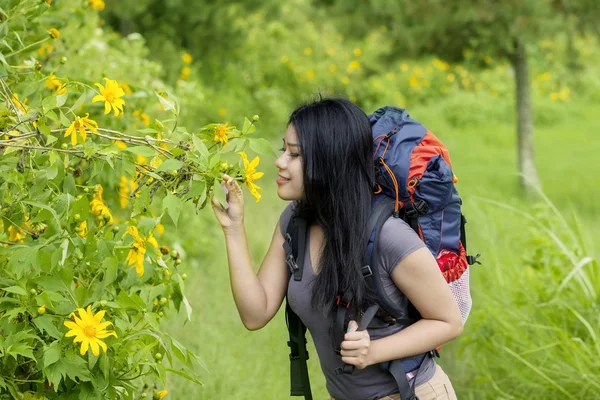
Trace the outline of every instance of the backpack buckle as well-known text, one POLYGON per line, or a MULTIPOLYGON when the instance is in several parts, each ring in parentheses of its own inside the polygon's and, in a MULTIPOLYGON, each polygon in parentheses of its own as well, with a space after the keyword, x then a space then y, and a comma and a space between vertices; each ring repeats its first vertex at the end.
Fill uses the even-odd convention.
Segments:
POLYGON ((294 272, 298 270, 298 266, 294 259, 293 254, 288 254, 286 257, 286 261, 285 261, 289 269, 294 272))
POLYGON ((351 302, 349 301, 346 303, 341 300, 341 296, 339 295, 337 296, 336 297, 336 305, 347 308, 349 308, 351 302))
POLYGON ((478 258, 482 256, 479 253, 475 256, 470 255, 466 256, 466 257, 468 264, 471 265, 477 264, 481 265, 481 262, 478 261, 478 258))
POLYGON ((361 270, 364 279, 365 278, 373 275, 373 273, 371 267, 368 265, 364 265, 361 270))
POLYGON ((428 205, 427 204, 424 200, 421 199, 415 202, 409 203, 411 205, 405 210, 405 215, 410 218, 415 218, 421 215, 424 215, 428 213, 429 209, 428 205))

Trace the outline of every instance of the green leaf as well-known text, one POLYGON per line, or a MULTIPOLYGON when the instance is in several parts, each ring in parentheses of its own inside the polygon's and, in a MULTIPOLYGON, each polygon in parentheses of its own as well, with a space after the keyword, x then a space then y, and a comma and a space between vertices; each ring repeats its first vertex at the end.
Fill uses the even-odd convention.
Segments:
POLYGON ((149 147, 143 146, 133 146, 135 147, 130 147, 123 149, 123 151, 127 151, 137 155, 140 155, 146 157, 151 157, 155 156, 155 150, 149 147))
POLYGON ((58 140, 58 138, 54 136, 49 134, 46 139, 46 145, 50 145, 58 140))
POLYGON ((56 327, 53 322, 56 319, 49 315, 43 315, 33 319, 33 321, 37 328, 41 331, 46 331, 48 334, 56 339, 60 339, 62 336, 56 327))
POLYGON ((249 143, 249 147, 255 152, 261 155, 276 155, 275 151, 272 148, 270 143, 266 139, 260 138, 252 138, 248 139, 249 143))
POLYGON ((137 132, 144 134, 158 133, 159 132, 155 129, 151 128, 144 128, 136 131, 137 132))
POLYGON ((199 154, 204 158, 202 159, 208 159, 209 155, 210 154, 208 149, 202 140, 202 139, 194 135, 193 137, 192 135, 192 140, 195 148, 199 154))
POLYGON ((46 124, 46 120, 44 117, 40 117, 37 122, 37 127, 39 131, 43 134, 47 136, 50 135, 51 131, 50 126, 49 128, 46 124))
POLYGON ((102 267, 105 271, 105 275, 104 279, 102 283, 104 288, 105 288, 117 279, 118 262, 119 264, 117 257, 110 257, 106 258, 102 264, 102 267))
POLYGON ((200 181, 196 180, 193 180, 191 184, 192 185, 190 189, 183 197, 183 201, 186 201, 196 196, 199 196, 206 191, 206 184, 204 180, 200 181))
POLYGON ((156 172, 166 171, 177 170, 183 166, 184 164, 182 161, 174 159, 166 159, 156 170, 156 172))
POLYGON ((73 112, 73 110, 77 110, 81 105, 83 105, 86 99, 87 92, 85 89, 84 91, 79 97, 69 110, 69 112, 73 112))
POLYGON ((156 96, 163 107, 165 111, 172 111, 176 113, 175 103, 173 101, 163 98, 162 96, 157 93, 155 93, 156 96))
POLYGON ((180 198, 170 193, 163 199, 163 204, 162 208, 163 212, 166 209, 170 217, 173 221, 176 227, 181 210, 182 204, 180 198))
POLYGON ((45 347, 43 361, 44 359, 44 368, 48 367, 56 362, 60 359, 61 353, 60 343, 57 339, 57 341, 52 342, 49 346, 45 347))
POLYGON ((225 191, 221 185, 219 180, 215 180, 212 189, 214 197, 218 200, 220 204, 224 206, 227 204, 226 195, 225 191))
POLYGON ((68 93, 66 92, 62 94, 56 96, 56 106, 59 107, 63 106, 66 102, 68 97, 68 93))
POLYGON ((27 295, 27 293, 24 289, 19 286, 9 286, 11 287, 6 287, 1 289, 7 292, 16 294, 21 295, 27 295))
POLYGON ((54 109, 56 107, 57 101, 55 100, 57 100, 55 95, 50 95, 42 100, 42 106, 46 111, 54 109))
POLYGON ((22 201, 22 203, 31 205, 37 207, 41 208, 46 209, 51 212, 56 221, 59 227, 61 224, 57 214, 55 210, 52 208, 44 204, 38 202, 32 201, 22 201))
POLYGON ((67 127, 71 125, 71 121, 64 115, 62 111, 61 110, 59 114, 60 118, 60 121, 62 125, 62 126, 67 127))
POLYGON ((254 132, 256 129, 255 125, 246 117, 245 118, 244 123, 242 131, 242 135, 250 134, 254 132))

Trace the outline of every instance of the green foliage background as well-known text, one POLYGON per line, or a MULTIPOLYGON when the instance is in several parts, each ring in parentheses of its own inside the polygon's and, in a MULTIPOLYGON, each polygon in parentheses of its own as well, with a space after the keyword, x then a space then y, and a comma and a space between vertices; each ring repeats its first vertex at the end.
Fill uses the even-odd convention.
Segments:
MULTIPOLYGON (((179 124, 194 133, 211 121, 240 125, 244 115, 260 114, 257 135, 279 145, 289 112, 300 102, 314 97, 316 93, 346 95, 369 113, 386 104, 405 107, 448 145, 465 206, 470 250, 483 253, 483 266, 474 266, 471 277, 474 308, 461 337, 445 347, 440 362, 452 380, 460 399, 579 399, 600 397, 600 364, 598 296, 600 285, 596 241, 600 238, 598 200, 600 166, 592 149, 599 148, 597 106, 600 102, 600 49, 597 36, 586 32, 590 19, 571 15, 574 37, 559 29, 546 29, 564 22, 564 11, 544 8, 549 2, 526 8, 529 19, 518 26, 523 29, 536 22, 539 29, 526 30, 531 59, 537 166, 545 193, 527 197, 520 192, 516 173, 514 75, 498 46, 490 45, 501 32, 492 29, 480 32, 481 41, 438 51, 444 42, 460 42, 450 31, 430 42, 420 40, 430 28, 423 16, 428 2, 417 2, 403 14, 401 6, 378 10, 371 19, 362 17, 381 2, 327 2, 328 6, 303 0, 253 2, 146 0, 135 2, 106 1, 105 11, 89 12, 86 1, 53 1, 50 23, 60 29, 61 41, 52 54, 42 57, 32 48, 32 55, 42 63, 44 75, 52 73, 77 81, 99 81, 103 75, 129 84, 134 92, 127 104, 125 116, 114 121, 114 129, 128 130, 145 127, 134 109, 147 113, 151 119, 166 119, 151 90, 168 90, 180 100, 179 124), (181 58, 187 51, 193 59, 190 65, 181 58), (64 64, 57 62, 64 56, 69 60, 64 64), (181 71, 190 67, 189 77, 181 71)), ((178 271, 187 273, 186 292, 194 312, 189 322, 184 310, 159 326, 196 354, 206 369, 198 371, 201 386, 171 374, 165 385, 173 399, 198 398, 282 399, 288 397, 288 353, 282 312, 263 331, 247 332, 240 322, 230 292, 223 236, 210 210, 196 215, 194 204, 183 203, 178 227, 164 215, 165 234, 161 241, 178 251, 183 261, 178 271)), ((257 204, 246 195, 247 231, 254 266, 259 266, 284 203, 275 194, 273 155, 261 157, 263 199, 257 204)), ((328 398, 314 348, 310 348, 311 381, 316 398, 328 398)), ((452 1, 454 15, 446 27, 458 29, 458 21, 468 20, 471 4, 452 1)), ((117 176, 107 179, 106 196, 117 202, 117 176)), ((42 37, 48 29, 45 24, 29 24, 26 29, 42 37)), ((88 110, 96 113, 102 126, 101 104, 89 104, 88 110)), ((574 1, 575 10, 593 11, 593 5, 574 1)))

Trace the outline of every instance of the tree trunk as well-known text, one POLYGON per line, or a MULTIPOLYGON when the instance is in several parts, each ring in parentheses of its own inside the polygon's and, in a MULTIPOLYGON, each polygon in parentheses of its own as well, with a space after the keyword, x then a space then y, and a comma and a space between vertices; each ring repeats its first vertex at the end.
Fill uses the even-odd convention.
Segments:
POLYGON ((535 187, 540 188, 540 183, 534 161, 534 133, 533 118, 531 100, 531 89, 526 49, 524 44, 521 40, 517 39, 515 43, 515 52, 511 58, 513 67, 515 72, 516 84, 517 132, 517 137, 518 165, 520 176, 520 181, 521 187, 529 191, 535 187))

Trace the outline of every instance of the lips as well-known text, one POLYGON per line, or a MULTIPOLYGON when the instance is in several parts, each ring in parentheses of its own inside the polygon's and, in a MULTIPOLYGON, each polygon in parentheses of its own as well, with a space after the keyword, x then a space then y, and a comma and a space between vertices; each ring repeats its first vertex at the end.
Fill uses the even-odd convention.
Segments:
POLYGON ((281 175, 277 175, 282 179, 286 180, 290 180, 290 178, 285 177, 281 175))

